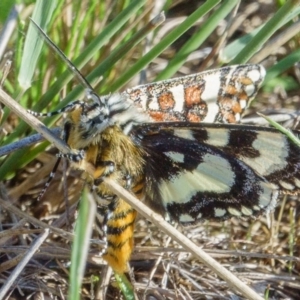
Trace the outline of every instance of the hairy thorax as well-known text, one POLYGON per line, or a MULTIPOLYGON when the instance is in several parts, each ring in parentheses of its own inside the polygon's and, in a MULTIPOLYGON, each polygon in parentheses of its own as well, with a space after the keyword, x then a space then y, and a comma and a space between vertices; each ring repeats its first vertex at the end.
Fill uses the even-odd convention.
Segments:
MULTIPOLYGON (((126 187, 134 190, 135 186, 142 180, 143 169, 144 167, 143 150, 133 143, 132 139, 128 136, 124 134, 118 125, 114 125, 107 128, 102 132, 93 137, 90 143, 85 148, 85 158, 74 166, 84 171, 85 171, 85 178, 89 182, 93 182, 104 177, 109 177, 115 180, 124 187, 126 187)), ((71 129, 68 142, 71 148, 78 149, 78 144, 82 142, 82 138, 80 138, 75 135, 76 130, 71 129)), ((106 189, 104 185, 99 184, 98 191, 104 195, 111 194, 110 190, 106 189)))

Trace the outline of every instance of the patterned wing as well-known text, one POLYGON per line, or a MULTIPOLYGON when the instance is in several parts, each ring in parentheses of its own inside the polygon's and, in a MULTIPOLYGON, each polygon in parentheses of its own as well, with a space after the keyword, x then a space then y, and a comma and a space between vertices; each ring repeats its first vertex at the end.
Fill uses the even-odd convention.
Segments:
POLYGON ((138 106, 143 108, 150 116, 153 120, 158 122, 171 121, 206 122, 235 123, 240 121, 241 116, 254 97, 265 76, 265 69, 260 65, 237 65, 186 76, 139 86, 129 89, 122 93, 128 98, 132 100, 138 106))
POLYGON ((146 198, 150 206, 154 209, 185 225, 192 224, 204 219, 224 219, 234 216, 256 216, 265 211, 268 212, 274 208, 280 191, 297 193, 300 189, 300 155, 299 148, 290 142, 287 137, 274 129, 248 126, 216 124, 185 124, 180 122, 172 124, 160 123, 148 124, 137 128, 133 134, 138 143, 145 149, 147 156, 145 171, 146 183, 146 198))

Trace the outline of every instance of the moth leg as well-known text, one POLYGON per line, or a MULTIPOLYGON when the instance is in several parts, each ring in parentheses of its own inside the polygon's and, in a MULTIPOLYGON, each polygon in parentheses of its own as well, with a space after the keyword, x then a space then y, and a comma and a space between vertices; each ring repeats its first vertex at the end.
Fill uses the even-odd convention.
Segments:
POLYGON ((132 184, 132 176, 131 176, 128 174, 126 174, 124 178, 125 183, 124 188, 128 190, 129 189, 131 188, 132 184))
POLYGON ((77 150, 72 150, 68 153, 61 153, 61 152, 56 155, 59 158, 66 158, 70 161, 73 162, 77 162, 77 163, 84 159, 85 155, 85 151, 84 149, 81 149, 77 150))

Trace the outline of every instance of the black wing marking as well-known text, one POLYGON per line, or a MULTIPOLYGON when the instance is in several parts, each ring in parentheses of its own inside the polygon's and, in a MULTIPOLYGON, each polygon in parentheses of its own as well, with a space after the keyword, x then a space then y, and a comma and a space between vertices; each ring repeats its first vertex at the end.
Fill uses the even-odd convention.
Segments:
POLYGON ((215 124, 189 124, 177 122, 179 123, 164 123, 146 124, 133 129, 132 136, 139 145, 147 152, 145 171, 146 183, 146 199, 151 207, 168 215, 173 219, 183 224, 190 224, 205 219, 224 219, 234 216, 256 216, 275 207, 279 191, 288 192, 298 192, 300 188, 300 159, 299 148, 295 145, 284 135, 274 129, 250 126, 215 124))

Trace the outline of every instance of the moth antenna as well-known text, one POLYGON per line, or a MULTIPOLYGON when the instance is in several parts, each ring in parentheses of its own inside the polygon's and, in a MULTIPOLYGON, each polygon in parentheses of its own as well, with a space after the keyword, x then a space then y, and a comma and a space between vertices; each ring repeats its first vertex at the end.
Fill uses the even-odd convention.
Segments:
POLYGON ((51 182, 55 176, 57 169, 61 160, 61 156, 60 158, 59 156, 51 172, 47 181, 44 186, 44 187, 38 196, 37 201, 40 201, 43 196, 47 190, 51 182))
POLYGON ((54 43, 51 39, 41 27, 31 18, 30 19, 30 20, 35 27, 43 38, 46 43, 50 46, 55 53, 59 55, 59 56, 67 65, 69 69, 77 78, 82 85, 87 89, 92 91, 94 90, 90 84, 77 68, 68 58, 54 43))
POLYGON ((84 107, 84 102, 80 100, 76 100, 67 105, 61 109, 47 113, 41 113, 30 110, 27 110, 27 112, 36 117, 50 117, 59 114, 67 112, 71 112, 81 107, 84 107))

